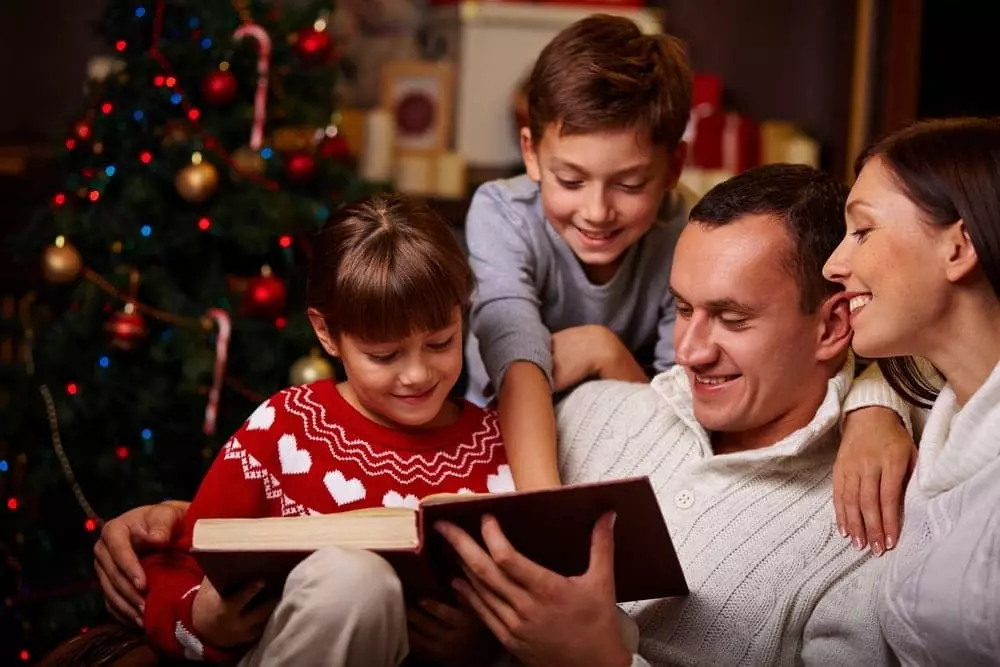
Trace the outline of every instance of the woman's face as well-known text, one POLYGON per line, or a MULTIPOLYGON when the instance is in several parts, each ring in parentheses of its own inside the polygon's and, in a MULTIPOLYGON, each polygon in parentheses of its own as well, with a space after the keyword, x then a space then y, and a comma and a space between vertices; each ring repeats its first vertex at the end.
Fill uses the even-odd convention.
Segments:
POLYGON ((851 323, 854 330, 853 347, 858 354, 868 357, 881 357, 924 354, 925 342, 947 312, 951 285, 945 271, 947 227, 939 227, 925 222, 925 215, 897 186, 889 169, 877 156, 866 164, 850 192, 846 208, 847 235, 824 266, 824 275, 830 280, 843 284, 850 299, 851 323))

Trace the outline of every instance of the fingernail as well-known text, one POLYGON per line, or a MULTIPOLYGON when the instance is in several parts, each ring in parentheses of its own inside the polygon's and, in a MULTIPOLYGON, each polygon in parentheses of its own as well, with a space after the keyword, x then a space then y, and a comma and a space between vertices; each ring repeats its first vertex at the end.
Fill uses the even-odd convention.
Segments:
POLYGON ((838 524, 838 530, 842 538, 846 538, 848 534, 846 530, 843 525, 838 524))
POLYGON ((140 612, 144 614, 145 608, 144 601, 143 601, 138 604, 138 608, 140 612))
POLYGON ((871 549, 873 553, 876 557, 881 556, 884 552, 883 548, 880 541, 874 540, 871 544, 871 549))
POLYGON ((132 580, 137 589, 141 589, 142 587, 142 580, 137 576, 132 580))
POLYGON ((612 511, 610 521, 610 527, 613 529, 616 523, 617 517, 617 513, 612 511))
POLYGON ((857 536, 853 538, 853 543, 855 547, 859 551, 863 549, 864 545, 861 537, 857 536))
POLYGON ((143 622, 141 617, 136 615, 133 619, 137 626, 141 628, 143 627, 143 622))
POLYGON ((891 536, 887 536, 885 542, 885 546, 887 550, 891 550, 895 545, 895 541, 893 537, 891 536))

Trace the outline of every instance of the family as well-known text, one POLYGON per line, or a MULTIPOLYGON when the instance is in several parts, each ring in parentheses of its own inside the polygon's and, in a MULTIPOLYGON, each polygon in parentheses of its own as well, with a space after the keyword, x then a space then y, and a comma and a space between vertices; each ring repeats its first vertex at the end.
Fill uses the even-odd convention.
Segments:
POLYGON ((682 139, 691 105, 691 73, 682 45, 668 35, 644 35, 627 19, 597 14, 567 27, 541 52, 527 86, 529 124, 520 135, 526 175, 481 185, 467 214, 467 254, 447 224, 424 205, 401 197, 382 196, 344 208, 315 236, 307 310, 325 352, 340 358, 347 379, 289 388, 264 401, 221 449, 191 505, 177 501, 134 509, 107 523, 95 550, 95 567, 109 608, 122 622, 140 625, 156 648, 171 657, 255 665, 879 665, 984 665, 1000 663, 1000 120, 954 119, 919 122, 873 144, 860 156, 852 189, 806 165, 759 166, 718 185, 699 200, 677 185, 688 151, 682 139), (497 521, 487 518, 475 537, 450 524, 434 526, 458 553, 466 576, 452 581, 458 603, 405 599, 394 569, 373 553, 331 548, 314 553, 292 571, 279 595, 261 598, 262 581, 225 598, 211 586, 188 553, 197 518, 283 516, 396 505, 437 492, 497 492, 634 476, 650 477, 691 589, 687 597, 615 605, 613 567, 614 515, 605 515, 593 528, 589 570, 579 577, 561 577, 515 552, 497 521), (464 365, 471 381, 467 398, 453 395, 464 365))

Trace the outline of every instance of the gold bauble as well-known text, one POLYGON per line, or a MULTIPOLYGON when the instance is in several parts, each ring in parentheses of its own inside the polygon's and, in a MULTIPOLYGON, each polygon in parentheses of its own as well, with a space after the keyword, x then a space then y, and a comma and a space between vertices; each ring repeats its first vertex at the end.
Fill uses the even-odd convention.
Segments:
POLYGON ((236 169, 240 174, 249 175, 258 175, 263 174, 266 169, 266 162, 259 151, 255 151, 249 147, 245 146, 238 149, 231 156, 236 169))
POLYGON ((60 237, 55 244, 48 246, 43 253, 42 265, 44 278, 47 282, 55 284, 62 284, 74 281, 79 275, 82 269, 82 259, 77 249, 60 237))
POLYGON ((298 385, 312 383, 320 380, 332 378, 334 374, 333 365, 322 356, 318 350, 314 349, 309 355, 301 358, 291 365, 289 379, 291 385, 298 385))
POLYGON ((199 164, 191 164, 185 167, 178 172, 175 179, 175 187, 182 198, 191 203, 199 203, 203 202, 213 195, 219 184, 219 174, 217 170, 212 164, 203 161, 199 164))

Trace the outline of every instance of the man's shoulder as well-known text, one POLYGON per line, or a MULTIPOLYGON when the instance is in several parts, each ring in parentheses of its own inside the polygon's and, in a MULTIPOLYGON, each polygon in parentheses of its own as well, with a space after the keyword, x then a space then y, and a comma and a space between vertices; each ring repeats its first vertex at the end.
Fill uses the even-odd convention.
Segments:
POLYGON ((577 420, 584 416, 609 420, 622 420, 627 421, 633 419, 636 412, 661 411, 669 408, 660 395, 649 383, 639 383, 614 380, 594 380, 583 383, 567 395, 557 406, 557 416, 560 420, 567 421, 577 420))

